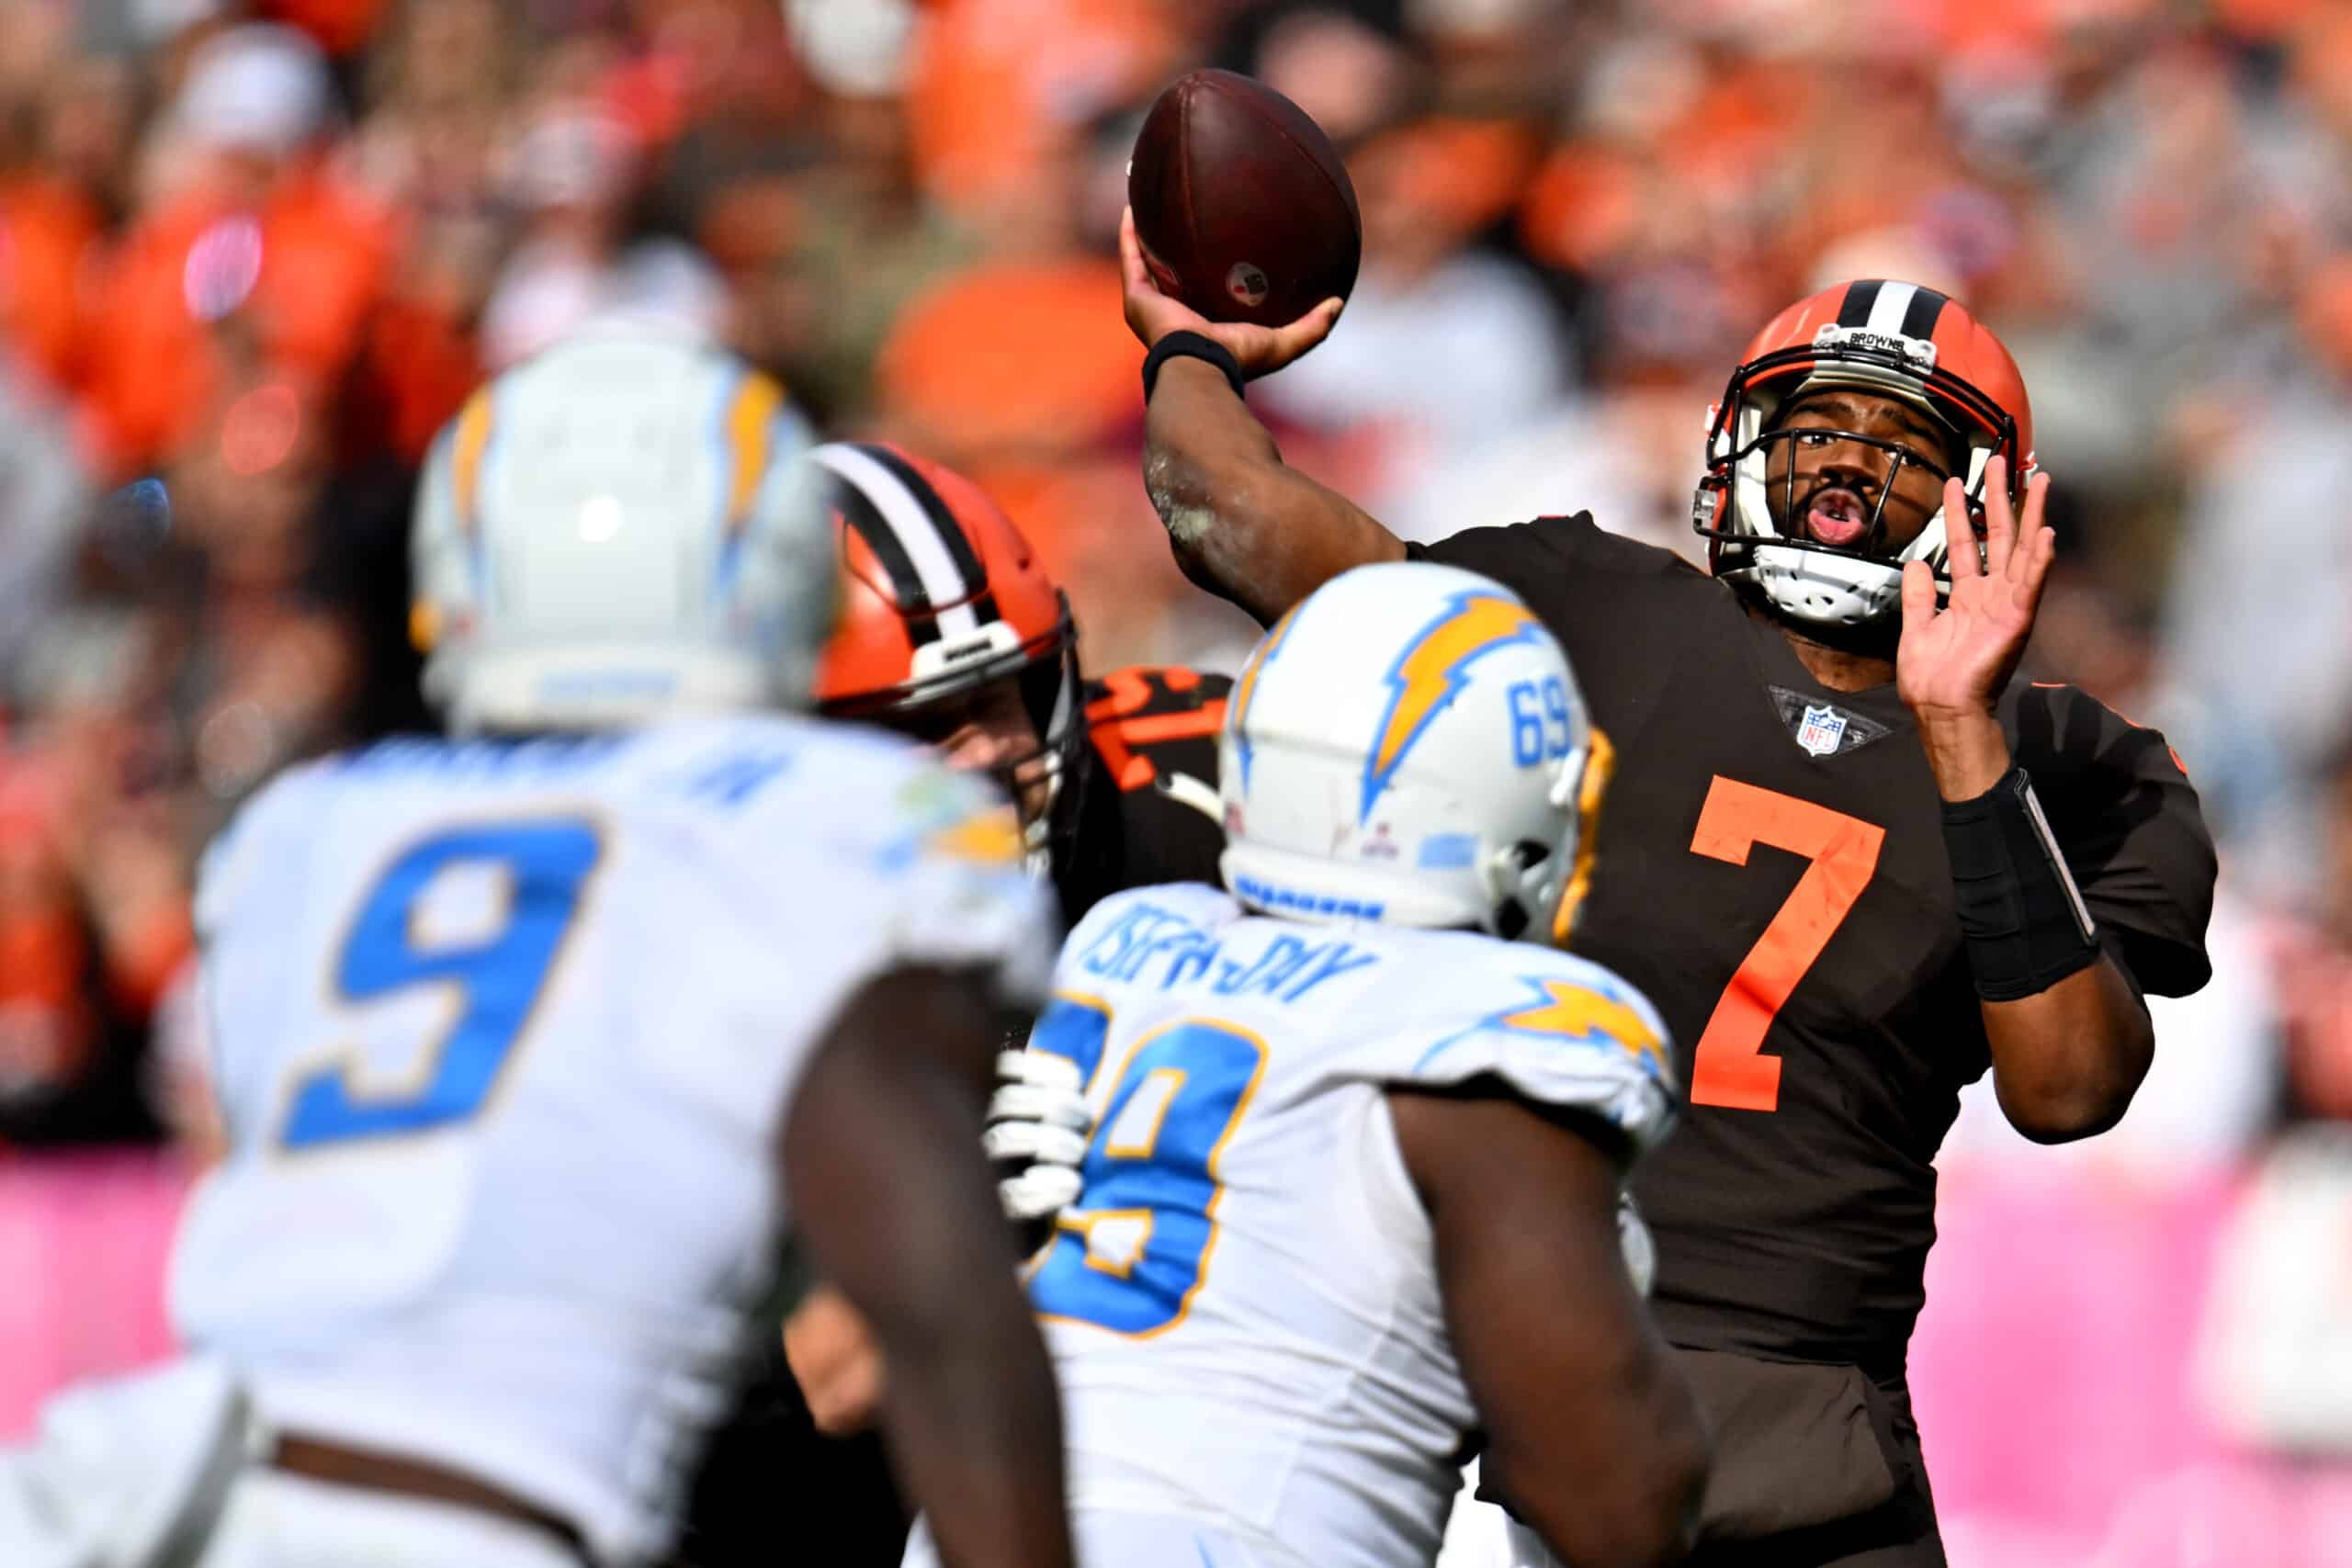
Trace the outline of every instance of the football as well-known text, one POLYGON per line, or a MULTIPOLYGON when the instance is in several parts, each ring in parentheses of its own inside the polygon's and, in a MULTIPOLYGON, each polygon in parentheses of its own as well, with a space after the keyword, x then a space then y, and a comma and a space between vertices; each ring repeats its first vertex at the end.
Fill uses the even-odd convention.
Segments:
POLYGON ((1144 257, 1159 288, 1213 321, 1286 325, 1330 297, 1346 298, 1357 278, 1363 226, 1352 185, 1336 149, 1311 118, 1287 98, 1251 78, 1221 70, 1198 70, 1177 80, 1153 104, 1138 134, 1128 168, 1128 197, 1144 257))

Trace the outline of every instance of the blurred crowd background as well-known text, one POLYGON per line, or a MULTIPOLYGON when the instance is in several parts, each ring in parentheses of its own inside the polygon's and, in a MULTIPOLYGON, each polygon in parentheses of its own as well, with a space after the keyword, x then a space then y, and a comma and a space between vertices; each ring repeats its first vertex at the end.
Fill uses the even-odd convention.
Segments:
MULTIPOLYGON (((2147 1244, 2176 1295, 2186 1400, 2235 1440, 2312 1457, 2352 1450, 2352 1414, 2312 1448, 2308 1405, 2352 1392, 2352 6, 2334 0, 0 0, 0 1191, 54 1146, 204 1142, 182 1059, 191 868, 207 835, 276 766, 348 739, 423 724, 405 633, 404 526, 417 462, 473 384, 595 315, 625 310, 693 321, 775 371, 831 434, 892 438, 971 472, 1022 521, 1074 597, 1088 662, 1237 663, 1254 629, 1176 575, 1138 482, 1140 351, 1121 323, 1114 246, 1132 135, 1160 85, 1204 62, 1258 74, 1313 113, 1347 155, 1365 219, 1365 272, 1335 337, 1252 395, 1291 457, 1411 536, 1586 507, 1604 525, 1684 550, 1704 415, 1749 333, 1783 302, 1850 276, 1910 278, 1958 296, 2003 333, 2026 370, 2063 552, 2031 662, 2166 730, 2201 789, 2225 858, 2211 988, 2160 1013, 2158 1071, 2121 1130, 2076 1152, 2026 1151, 1972 1106, 1948 1160, 1948 1194, 2028 1181, 2022 1224, 2064 1241, 2065 1202, 2120 1190, 2161 1204, 2227 1189, 2199 1239, 2159 1224, 2147 1244), (2293 1344, 2282 1393, 2255 1365, 2293 1344)), ((0 1213, 0 1277, 63 1267, 0 1213)))

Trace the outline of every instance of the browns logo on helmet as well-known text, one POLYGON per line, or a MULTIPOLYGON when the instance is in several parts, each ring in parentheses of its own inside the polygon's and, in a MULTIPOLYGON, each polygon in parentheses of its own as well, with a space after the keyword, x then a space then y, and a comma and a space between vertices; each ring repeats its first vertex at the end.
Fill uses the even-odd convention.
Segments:
POLYGON ((1076 657, 1076 633, 1068 602, 1012 520, 980 488, 955 471, 884 444, 842 442, 820 446, 812 457, 828 473, 844 570, 838 627, 820 666, 816 695, 820 713, 870 719, 935 743, 950 744, 961 729, 995 726, 1017 706, 1019 744, 988 752, 984 765, 999 777, 1022 808, 1028 847, 1037 870, 1074 830, 1084 773, 1080 763, 1086 735, 1076 657))
POLYGON ((1693 528, 1711 540, 1711 567, 1719 578, 1752 585, 1778 612, 1795 621, 1825 627, 1871 626, 1898 609, 1904 564, 1922 560, 1948 586, 1948 521, 1934 502, 1920 531, 1905 540, 1890 537, 1888 505, 1911 468, 1962 479, 1969 498, 1973 537, 1990 458, 2005 458, 2015 501, 2035 465, 2030 412, 2021 375, 2000 340, 1957 302, 1927 287, 1889 280, 1860 280, 1837 285, 1785 309, 1752 340, 1709 417, 1705 473, 1694 494, 1693 528), (1835 441, 1886 453, 1886 471, 1842 490, 1876 490, 1849 517, 1853 537, 1832 542, 1804 527, 1798 492, 1800 441, 1816 449, 1835 441), (1840 389, 1892 400, 1926 414, 1944 450, 1923 454, 1917 444, 1835 425, 1787 423, 1798 404, 1840 389))

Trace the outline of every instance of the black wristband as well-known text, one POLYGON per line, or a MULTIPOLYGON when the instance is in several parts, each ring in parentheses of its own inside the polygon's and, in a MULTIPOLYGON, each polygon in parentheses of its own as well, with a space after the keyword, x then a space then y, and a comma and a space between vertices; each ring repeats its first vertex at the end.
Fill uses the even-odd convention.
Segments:
POLYGON ((1942 806, 1942 827, 1954 880, 1957 910, 1978 994, 1987 1000, 2011 1000, 2038 993, 2096 962, 2100 953, 2097 927, 2067 867, 2024 769, 2016 767, 1984 795, 1942 806))
POLYGON ((1165 334, 1152 346, 1144 362, 1142 373, 1145 399, 1148 402, 1161 367, 1170 358, 1194 357, 1215 366, 1224 374, 1238 399, 1243 395, 1244 378, 1238 361, 1227 348, 1204 334, 1189 331, 1178 331, 1165 334))

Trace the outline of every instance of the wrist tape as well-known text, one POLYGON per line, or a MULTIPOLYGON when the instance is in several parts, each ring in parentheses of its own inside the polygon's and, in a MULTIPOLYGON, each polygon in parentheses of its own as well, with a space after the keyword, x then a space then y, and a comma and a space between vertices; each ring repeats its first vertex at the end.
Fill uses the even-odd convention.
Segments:
POLYGON ((2024 769, 2015 768, 1986 794, 1971 800, 1942 804, 1942 827, 1954 879, 1957 910, 1978 994, 1986 1000, 2011 1000, 2038 993, 2096 962, 2100 953, 2097 927, 2065 863, 2024 769))
POLYGON ((1226 346, 1201 333, 1189 331, 1179 331, 1167 333, 1151 348, 1144 363, 1142 371, 1145 398, 1148 403, 1161 367, 1170 358, 1194 357, 1211 364, 1223 373, 1238 398, 1243 395, 1244 378, 1238 360, 1226 346))

